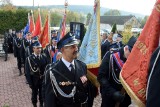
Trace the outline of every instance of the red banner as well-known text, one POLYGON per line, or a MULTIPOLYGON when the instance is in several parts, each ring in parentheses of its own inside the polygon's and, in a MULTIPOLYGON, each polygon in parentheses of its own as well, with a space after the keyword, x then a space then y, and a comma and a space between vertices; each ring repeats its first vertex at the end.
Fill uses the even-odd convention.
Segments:
POLYGON ((146 99, 146 90, 148 71, 149 63, 151 56, 153 52, 156 48, 158 46, 160 33, 160 0, 157 0, 157 1, 152 12, 152 13, 147 21, 143 30, 137 41, 134 46, 131 53, 123 67, 121 72, 120 77, 122 84, 131 98, 135 101, 138 106, 139 107, 145 107, 146 99))
POLYGON ((42 46, 42 48, 45 48, 49 43, 49 39, 50 41, 49 36, 49 21, 48 14, 46 18, 45 24, 42 31, 40 37, 39 35, 39 40, 42 46))
POLYGON ((36 36, 40 36, 41 32, 41 27, 42 29, 41 25, 42 27, 41 21, 40 10, 37 11, 39 11, 38 16, 36 23, 35 29, 33 33, 33 37, 36 36))
POLYGON ((31 15, 29 17, 29 32, 33 33, 33 32, 35 28, 35 26, 33 18, 33 13, 31 11, 31 15))

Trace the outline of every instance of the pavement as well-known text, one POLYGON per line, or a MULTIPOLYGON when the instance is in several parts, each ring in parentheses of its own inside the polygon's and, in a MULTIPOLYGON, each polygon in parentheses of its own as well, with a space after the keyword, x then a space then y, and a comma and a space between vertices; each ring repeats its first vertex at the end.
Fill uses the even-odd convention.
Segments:
MULTIPOLYGON (((4 57, 0 57, 0 107, 32 107, 31 100, 31 90, 27 84, 25 82, 25 78, 24 73, 22 76, 18 76, 19 74, 19 72, 17 66, 16 58, 14 58, 13 54, 9 54, 8 56, 8 60, 6 61, 4 61, 4 57)), ((94 99, 94 103, 93 107, 100 107, 101 102, 101 98, 102 97, 98 96, 94 99)))

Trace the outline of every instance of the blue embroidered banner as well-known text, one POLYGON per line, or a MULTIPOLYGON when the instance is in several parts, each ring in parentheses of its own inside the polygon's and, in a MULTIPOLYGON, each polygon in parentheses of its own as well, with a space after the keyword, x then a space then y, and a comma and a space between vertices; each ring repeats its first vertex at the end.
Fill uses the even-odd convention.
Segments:
POLYGON ((99 0, 97 0, 96 2, 95 0, 94 11, 94 12, 90 20, 90 22, 86 33, 83 40, 80 48, 79 55, 78 59, 85 63, 86 63, 88 68, 94 68, 99 67, 101 60, 100 42, 100 14, 99 9, 100 11, 99 4, 99 0))

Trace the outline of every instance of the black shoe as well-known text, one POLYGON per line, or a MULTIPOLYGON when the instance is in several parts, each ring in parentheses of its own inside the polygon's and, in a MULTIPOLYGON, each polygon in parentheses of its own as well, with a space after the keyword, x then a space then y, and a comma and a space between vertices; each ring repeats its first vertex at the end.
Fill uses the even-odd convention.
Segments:
POLYGON ((41 102, 40 101, 40 106, 38 107, 43 107, 43 103, 41 102))
POLYGON ((37 107, 37 104, 33 104, 33 107, 37 107))
POLYGON ((39 107, 43 107, 43 103, 42 105, 41 103, 39 107))

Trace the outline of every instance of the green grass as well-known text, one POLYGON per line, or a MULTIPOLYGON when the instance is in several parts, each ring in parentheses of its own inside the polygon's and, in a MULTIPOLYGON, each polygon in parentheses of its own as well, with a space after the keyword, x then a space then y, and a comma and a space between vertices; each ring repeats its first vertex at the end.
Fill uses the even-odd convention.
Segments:
POLYGON ((7 104, 6 104, 2 107, 11 107, 7 104))

